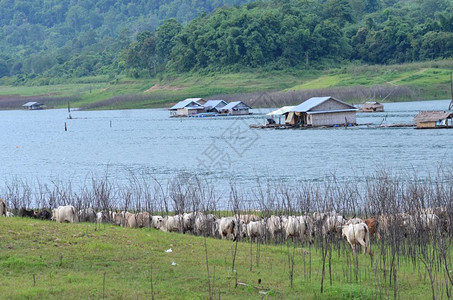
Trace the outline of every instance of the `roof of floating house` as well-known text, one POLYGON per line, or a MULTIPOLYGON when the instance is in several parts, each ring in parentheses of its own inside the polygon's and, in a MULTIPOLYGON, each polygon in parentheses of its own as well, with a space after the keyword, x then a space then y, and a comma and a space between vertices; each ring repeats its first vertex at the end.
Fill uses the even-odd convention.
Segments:
POLYGON ((170 108, 170 110, 182 109, 183 108, 188 107, 186 106, 195 107, 202 106, 201 104, 196 101, 199 101, 203 99, 201 98, 189 98, 179 102, 170 108))
POLYGON ((204 105, 204 107, 208 109, 217 107, 219 104, 223 104, 225 107, 228 103, 226 101, 222 100, 208 100, 204 105))
POLYGON ((289 112, 290 111, 296 106, 285 106, 283 107, 278 109, 274 111, 267 113, 267 115, 271 116, 278 115, 282 115, 289 112))
POLYGON ((223 107, 222 106, 222 110, 227 110, 232 109, 241 104, 245 107, 244 108, 250 109, 252 108, 241 101, 235 101, 233 102, 232 102, 223 107))
POLYGON ((372 109, 383 108, 384 106, 384 105, 378 102, 374 101, 368 101, 370 102, 365 102, 361 107, 361 109, 372 109))
POLYGON ((39 106, 43 105, 42 103, 36 102, 28 102, 22 105, 24 107, 39 106))
POLYGON ((349 104, 330 96, 326 96, 328 97, 313 97, 307 100, 296 106, 292 109, 290 111, 294 112, 315 113, 325 113, 334 111, 335 112, 342 112, 357 111, 357 108, 349 104), (318 111, 310 112, 312 109, 320 105, 326 101, 329 100, 333 100, 342 104, 350 108, 342 109, 338 109, 330 111, 318 111))
POLYGON ((417 123, 434 122, 435 122, 449 118, 453 118, 453 114, 452 112, 438 111, 420 111, 416 117, 414 117, 414 121, 417 123))

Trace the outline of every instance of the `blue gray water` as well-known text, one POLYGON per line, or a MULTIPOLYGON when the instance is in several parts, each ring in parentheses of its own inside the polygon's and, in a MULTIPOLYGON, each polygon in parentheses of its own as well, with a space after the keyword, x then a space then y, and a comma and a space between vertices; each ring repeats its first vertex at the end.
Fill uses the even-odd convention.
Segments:
MULTIPOLYGON (((167 180, 182 172, 197 174, 210 179, 220 187, 227 185, 231 178, 247 187, 255 185, 258 177, 270 178, 296 184, 300 181, 322 181, 334 174, 338 180, 356 181, 383 168, 401 174, 414 171, 422 177, 436 172, 439 165, 450 164, 453 160, 452 142, 453 130, 416 130, 412 128, 370 128, 364 125, 353 128, 333 128, 306 130, 271 130, 249 129, 250 124, 263 124, 269 109, 255 110, 253 115, 241 117, 195 118, 169 118, 169 112, 164 109, 96 111, 71 111, 73 119, 67 119, 68 113, 64 110, 0 111, 0 182, 14 178, 18 178, 46 183, 54 180, 82 182, 88 177, 108 175, 119 183, 126 182, 131 172, 135 174, 147 174, 161 180, 167 180), (66 122, 68 131, 63 130, 66 122)), ((358 124, 411 123, 419 110, 446 110, 450 100, 436 100, 401 103, 386 103, 384 113, 357 113, 358 124)))

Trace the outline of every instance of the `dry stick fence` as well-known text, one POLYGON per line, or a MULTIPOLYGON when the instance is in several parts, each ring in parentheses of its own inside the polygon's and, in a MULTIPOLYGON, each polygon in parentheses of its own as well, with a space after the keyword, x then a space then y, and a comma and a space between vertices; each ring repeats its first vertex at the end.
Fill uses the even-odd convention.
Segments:
MULTIPOLYGON (((60 205, 73 204, 79 209, 91 207, 103 211, 118 210, 147 211, 152 215, 157 213, 163 215, 196 211, 221 215, 239 215, 243 213, 258 213, 265 218, 275 215, 295 215, 310 214, 316 211, 333 211, 346 216, 379 217, 378 238, 374 241, 375 260, 370 260, 370 267, 360 266, 343 239, 336 235, 323 235, 320 223, 312 224, 315 234, 314 245, 309 245, 307 239, 297 240, 287 244, 289 286, 294 285, 295 255, 301 255, 304 263, 304 275, 311 279, 311 251, 308 252, 308 272, 305 265, 307 253, 295 251, 297 245, 310 247, 312 251, 320 251, 322 258, 322 275, 320 285, 321 294, 326 284, 332 285, 334 280, 332 270, 332 256, 346 255, 346 266, 343 272, 347 281, 360 283, 364 276, 374 276, 376 298, 381 296, 399 298, 399 267, 412 267, 420 274, 426 274, 430 284, 432 297, 452 297, 452 275, 451 248, 453 229, 453 181, 452 172, 439 173, 431 179, 422 179, 412 176, 396 177, 385 171, 379 171, 366 179, 364 184, 359 187, 332 179, 323 183, 302 183, 293 187, 286 183, 269 180, 257 183, 255 187, 243 191, 231 180, 228 204, 229 212, 221 211, 216 207, 221 197, 215 188, 215 184, 199 177, 182 174, 165 184, 152 177, 131 175, 126 186, 120 185, 108 176, 88 180, 80 187, 75 188, 72 182, 53 181, 49 184, 29 182, 15 178, 5 181, 4 186, 0 191, 8 206, 16 213, 21 208, 50 209, 60 205), (432 227, 427 227, 423 215, 436 214, 440 221, 432 227)), ((280 243, 285 240, 281 232, 272 241, 268 234, 262 240, 257 239, 256 243, 280 243)), ((234 273, 238 243, 237 239, 232 248, 232 270, 234 273)), ((255 263, 259 264, 260 248, 257 244, 255 263)), ((205 228, 204 236, 212 236, 210 229, 205 228)), ((215 294, 211 285, 210 298, 215 294)), ((206 281, 211 284, 209 273, 206 281)), ((252 255, 249 260, 253 268, 252 255)))

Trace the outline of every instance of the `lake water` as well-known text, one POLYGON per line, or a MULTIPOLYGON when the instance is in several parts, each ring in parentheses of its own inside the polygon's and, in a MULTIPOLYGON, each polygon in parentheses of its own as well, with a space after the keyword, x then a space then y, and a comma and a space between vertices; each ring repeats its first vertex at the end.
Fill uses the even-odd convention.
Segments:
MULTIPOLYGON (((253 110, 253 115, 240 117, 196 118, 169 118, 169 112, 164 109, 101 111, 71 111, 73 119, 67 119, 68 113, 64 110, 16 111, 0 111, 0 178, 2 182, 15 177, 45 183, 55 180, 82 182, 91 176, 102 176, 106 173, 120 183, 126 183, 131 172, 135 174, 146 174, 165 181, 183 172, 200 175, 211 180, 222 189, 232 179, 246 187, 254 186, 258 177, 286 181, 290 184, 296 184, 301 181, 322 181, 334 174, 339 181, 360 181, 366 176, 384 168, 398 174, 415 173, 422 177, 435 172, 440 165, 449 165, 453 159, 452 142, 453 130, 416 130, 412 128, 370 128, 366 126, 304 130, 272 130, 250 129, 249 124, 264 124, 265 114, 271 109, 253 110), (64 130, 66 121, 68 131, 64 130)), ((436 100, 401 103, 385 103, 385 113, 357 113, 357 124, 365 124, 396 123, 412 123, 415 115, 421 110, 444 110, 448 108, 449 100, 436 100)), ((4 189, 0 183, 0 192, 4 189)))

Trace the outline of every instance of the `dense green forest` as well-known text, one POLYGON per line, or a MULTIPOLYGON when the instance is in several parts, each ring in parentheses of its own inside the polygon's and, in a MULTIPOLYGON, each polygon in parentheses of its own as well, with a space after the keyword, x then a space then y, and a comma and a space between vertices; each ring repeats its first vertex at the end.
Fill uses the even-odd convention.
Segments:
POLYGON ((174 20, 168 20, 153 32, 142 32, 127 51, 125 67, 134 75, 138 75, 142 69, 152 73, 162 70, 186 71, 197 70, 229 70, 233 71, 250 68, 284 69, 290 67, 307 68, 312 67, 316 68, 335 67, 348 62, 354 62, 372 64, 390 64, 448 58, 453 55, 453 26, 452 1, 440 0, 409 0, 405 1, 371 0, 272 0, 252 2, 239 7, 221 8, 208 15, 201 15, 183 27, 174 20))
POLYGON ((4 76, 15 76, 17 83, 39 77, 42 83, 46 83, 46 78, 66 78, 102 75, 114 76, 123 71, 123 64, 119 54, 134 40, 138 33, 145 31, 152 31, 168 18, 175 18, 180 24, 185 24, 203 12, 209 13, 217 7, 239 5, 251 0, 136 0, 129 1, 111 0, 83 0, 79 1, 69 0, 0 0, 0 78, 4 76))
POLYGON ((245 0, 175 0, 129 1, 107 0, 97 1, 87 0, 81 1, 55 0, 22 1, 0 0, 0 77, 7 76, 10 83, 19 84, 29 82, 36 84, 47 84, 78 77, 103 75, 112 78, 122 73, 137 78, 151 76, 164 72, 210 71, 225 72, 257 69, 270 70, 337 67, 346 63, 363 64, 389 64, 449 58, 453 56, 453 0, 273 0, 252 2, 245 0))

